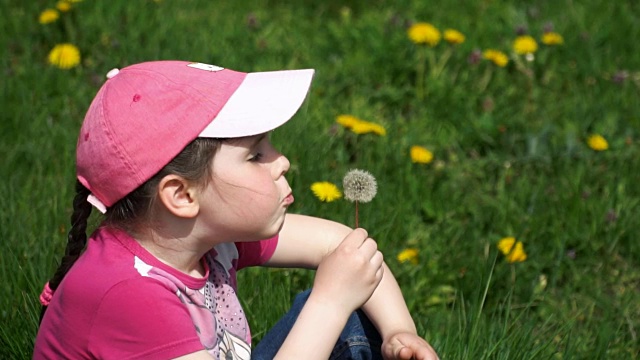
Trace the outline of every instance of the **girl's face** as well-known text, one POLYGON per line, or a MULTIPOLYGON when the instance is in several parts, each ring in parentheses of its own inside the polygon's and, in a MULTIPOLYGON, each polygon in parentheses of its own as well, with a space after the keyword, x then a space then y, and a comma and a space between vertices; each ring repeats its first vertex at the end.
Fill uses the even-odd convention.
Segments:
POLYGON ((294 201, 291 188, 284 176, 291 166, 288 159, 277 151, 271 144, 267 133, 258 135, 223 141, 212 161, 213 176, 204 193, 201 211, 207 226, 212 232, 226 240, 241 241, 250 241, 268 238, 278 233, 282 226, 287 208, 294 201))

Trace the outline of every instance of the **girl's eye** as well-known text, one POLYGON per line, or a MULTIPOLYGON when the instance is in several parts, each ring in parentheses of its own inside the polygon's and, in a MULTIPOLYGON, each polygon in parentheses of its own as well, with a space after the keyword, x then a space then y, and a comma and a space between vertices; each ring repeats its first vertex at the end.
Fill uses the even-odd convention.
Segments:
POLYGON ((263 154, 259 152, 256 152, 249 160, 249 161, 254 162, 260 161, 263 157, 263 154))

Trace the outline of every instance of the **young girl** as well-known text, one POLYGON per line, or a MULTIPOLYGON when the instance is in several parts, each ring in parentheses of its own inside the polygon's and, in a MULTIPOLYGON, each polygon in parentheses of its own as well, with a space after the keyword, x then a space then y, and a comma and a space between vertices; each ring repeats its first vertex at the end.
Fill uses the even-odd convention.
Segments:
POLYGON ((383 358, 392 359, 437 359, 434 350, 418 335, 397 284, 373 241, 363 229, 352 230, 332 221, 285 213, 294 199, 285 177, 290 162, 270 144, 268 133, 290 119, 305 100, 314 70, 243 73, 205 64, 173 61, 139 63, 110 73, 88 109, 79 135, 77 147, 77 189, 65 257, 40 297, 44 308, 34 350, 35 359, 170 359, 272 359, 383 358), (236 294, 236 272, 246 266, 264 266, 318 268, 312 289, 298 297, 291 311, 266 335, 252 353, 250 329, 236 294), (86 226, 93 205, 105 214, 105 220, 87 241, 86 226))

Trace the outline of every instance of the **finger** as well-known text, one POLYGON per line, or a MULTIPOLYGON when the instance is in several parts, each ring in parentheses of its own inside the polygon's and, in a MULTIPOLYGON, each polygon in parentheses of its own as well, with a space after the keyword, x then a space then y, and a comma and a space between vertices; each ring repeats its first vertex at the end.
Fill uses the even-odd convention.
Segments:
POLYGON ((361 228, 357 228, 350 233, 345 237, 340 245, 341 246, 349 247, 354 248, 359 248, 363 242, 367 240, 368 235, 367 231, 361 228))
POLYGON ((376 250, 375 254, 372 256, 370 261, 372 264, 374 266, 378 268, 383 268, 382 265, 384 261, 384 257, 382 253, 381 252, 376 250))
POLYGON ((436 353, 431 346, 427 344, 425 347, 422 347, 416 350, 415 353, 414 357, 417 359, 438 360, 439 358, 436 353))
MULTIPOLYGON (((384 273, 384 267, 379 267, 377 271, 376 272, 376 280, 378 283, 378 285, 381 281, 383 277, 384 273)), ((377 288, 377 285, 376 286, 377 288)))
POLYGON ((375 254, 376 254, 377 250, 377 244, 373 239, 369 238, 368 238, 359 246, 358 251, 364 256, 368 259, 372 259, 375 254))
POLYGON ((411 350, 410 355, 412 359, 423 360, 435 360, 439 359, 437 355, 433 349, 429 344, 418 344, 414 343, 404 348, 411 350))
POLYGON ((397 349, 396 348, 396 353, 395 357, 398 359, 407 360, 412 359, 414 354, 411 348, 405 346, 397 349))

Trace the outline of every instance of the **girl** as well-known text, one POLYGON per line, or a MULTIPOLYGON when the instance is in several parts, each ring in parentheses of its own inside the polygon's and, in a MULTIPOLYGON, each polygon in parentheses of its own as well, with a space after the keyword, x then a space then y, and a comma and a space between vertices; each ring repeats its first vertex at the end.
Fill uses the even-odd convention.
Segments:
POLYGON ((362 228, 354 230, 327 220, 285 213, 294 199, 285 176, 290 162, 270 144, 268 133, 290 119, 305 100, 314 70, 243 73, 205 64, 176 61, 145 62, 111 72, 91 104, 80 131, 77 147, 77 189, 65 257, 41 296, 43 311, 34 350, 35 359, 129 358, 142 359, 246 359, 253 358, 308 359, 384 357, 390 359, 437 359, 434 350, 418 336, 397 284, 373 241, 362 228), (269 332, 251 354, 249 325, 236 295, 236 270, 255 265, 318 268, 312 290, 298 297, 291 311, 269 332), (104 221, 87 242, 85 231, 92 204, 106 215, 104 221))

